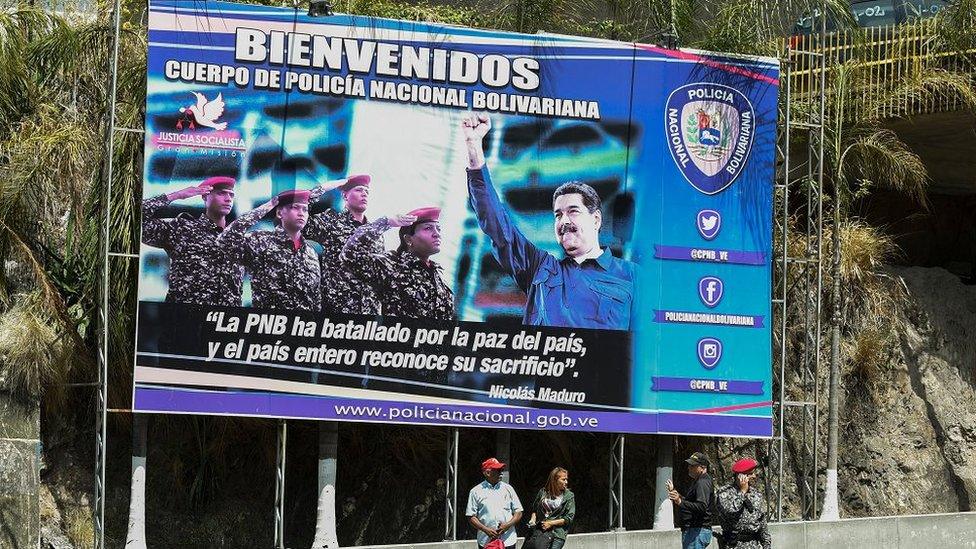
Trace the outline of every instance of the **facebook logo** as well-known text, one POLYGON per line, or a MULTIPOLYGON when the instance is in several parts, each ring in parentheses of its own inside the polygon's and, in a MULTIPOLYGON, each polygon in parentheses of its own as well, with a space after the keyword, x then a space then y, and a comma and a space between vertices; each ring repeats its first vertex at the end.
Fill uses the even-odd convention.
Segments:
POLYGON ((724 284, 720 278, 712 276, 707 276, 700 279, 698 287, 700 299, 708 308, 714 308, 721 300, 724 294, 724 284))

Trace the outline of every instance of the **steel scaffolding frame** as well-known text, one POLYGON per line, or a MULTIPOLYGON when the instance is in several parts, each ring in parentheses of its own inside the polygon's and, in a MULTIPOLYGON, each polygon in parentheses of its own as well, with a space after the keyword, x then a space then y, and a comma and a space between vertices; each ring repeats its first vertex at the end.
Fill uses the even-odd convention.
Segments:
MULTIPOLYGON (((774 335, 774 415, 775 435, 768 445, 770 473, 766 478, 766 493, 776 495, 767 499, 770 515, 778 521, 784 521, 785 484, 788 464, 795 478, 798 512, 786 519, 811 520, 817 518, 819 487, 819 377, 821 357, 822 317, 823 191, 827 56, 816 48, 794 50, 788 41, 782 54, 782 95, 779 109, 780 121, 776 150, 776 172, 774 190, 774 245, 772 309, 776 328, 774 335), (796 99, 791 88, 792 72, 798 67, 807 72, 809 81, 801 100, 807 103, 795 119, 793 103, 796 99), (801 150, 794 150, 794 136, 799 137, 801 150), (794 166, 791 156, 799 160, 794 166)), ((826 35, 826 16, 821 12, 819 31, 820 45, 826 35)))
POLYGON ((609 508, 608 527, 610 531, 623 531, 623 500, 624 488, 623 484, 624 462, 625 434, 615 434, 611 448, 610 457, 609 484, 609 508))
POLYGON ((457 494, 459 439, 459 428, 453 428, 450 435, 446 458, 445 508, 445 526, 444 541, 457 541, 457 494))

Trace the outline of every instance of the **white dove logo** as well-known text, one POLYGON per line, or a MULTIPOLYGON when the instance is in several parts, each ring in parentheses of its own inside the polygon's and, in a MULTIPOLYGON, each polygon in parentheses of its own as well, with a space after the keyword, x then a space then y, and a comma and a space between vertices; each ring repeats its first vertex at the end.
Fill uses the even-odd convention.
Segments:
MULTIPOLYGON (((192 118, 190 121, 190 129, 193 129, 193 121, 202 126, 221 131, 227 128, 227 122, 217 122, 217 120, 223 113, 225 109, 225 105, 221 92, 212 100, 208 101, 203 94, 196 92, 190 92, 196 97, 196 104, 180 108, 180 112, 185 114, 188 113, 192 118)), ((177 125, 180 130, 182 125, 180 120, 177 125)))

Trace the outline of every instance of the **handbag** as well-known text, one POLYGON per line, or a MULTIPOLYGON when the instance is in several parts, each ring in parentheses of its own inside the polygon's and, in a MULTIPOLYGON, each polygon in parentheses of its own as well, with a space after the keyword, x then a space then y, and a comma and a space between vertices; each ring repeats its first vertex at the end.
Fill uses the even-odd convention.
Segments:
POLYGON ((500 538, 496 538, 489 541, 484 547, 484 549, 505 549, 504 542, 500 538))
POLYGON ((549 549, 554 539, 554 535, 552 531, 545 531, 537 528, 533 530, 533 534, 526 540, 521 549, 549 549))

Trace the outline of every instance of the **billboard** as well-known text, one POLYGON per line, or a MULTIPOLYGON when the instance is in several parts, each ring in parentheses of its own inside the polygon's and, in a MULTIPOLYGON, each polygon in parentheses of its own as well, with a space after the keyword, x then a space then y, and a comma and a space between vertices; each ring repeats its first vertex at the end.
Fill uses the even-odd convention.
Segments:
POLYGON ((312 18, 297 10, 226 3, 153 0, 150 4, 143 219, 133 403, 135 411, 508 428, 746 436, 772 436, 770 303, 772 188, 778 82, 777 62, 565 36, 530 35, 343 15, 312 18))

